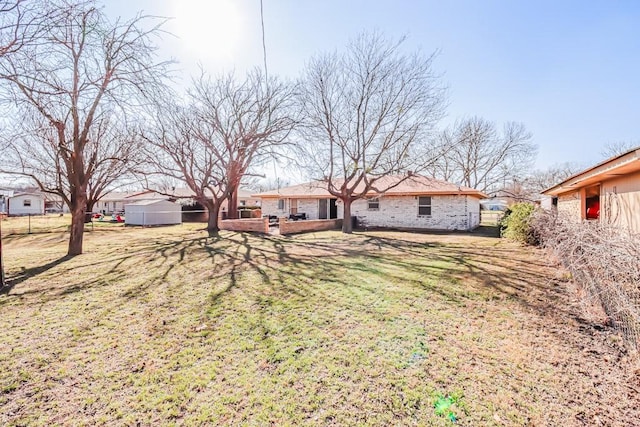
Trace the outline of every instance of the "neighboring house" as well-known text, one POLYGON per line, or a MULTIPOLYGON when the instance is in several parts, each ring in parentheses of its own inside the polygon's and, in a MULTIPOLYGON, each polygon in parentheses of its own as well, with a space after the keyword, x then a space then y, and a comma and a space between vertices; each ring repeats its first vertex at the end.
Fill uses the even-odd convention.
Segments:
MULTIPOLYGON (((371 191, 366 198, 354 201, 351 206, 351 215, 357 217, 358 224, 363 227, 379 228, 451 230, 469 230, 478 226, 480 218, 480 200, 488 196, 477 190, 417 175, 399 183, 405 177, 396 175, 385 177, 378 181, 381 188, 395 187, 381 194, 371 191)), ((326 219, 343 218, 343 207, 339 200, 330 194, 323 182, 312 182, 261 193, 254 195, 261 199, 262 215, 285 217, 304 214, 305 219, 326 219)))
POLYGON ((61 196, 55 194, 45 193, 45 213, 69 213, 70 211, 67 205, 61 196))
POLYGON ((508 206, 508 201, 503 199, 491 198, 489 199, 485 199, 480 201, 480 205, 482 210, 493 211, 503 211, 507 210, 508 206))
POLYGON ((8 199, 14 195, 14 190, 0 188, 0 213, 6 213, 8 208, 8 199))
POLYGON ((16 193, 8 199, 8 216, 33 215, 45 215, 45 198, 43 194, 39 193, 16 193))
POLYGON ((552 205, 559 213, 563 213, 576 221, 587 220, 597 220, 624 228, 640 232, 640 147, 607 160, 572 176, 543 192, 543 194, 552 197, 552 205))
POLYGON ((125 225, 141 225, 145 226, 156 225, 169 225, 182 223, 182 213, 180 204, 166 200, 159 199, 155 200, 141 200, 125 204, 125 225))
POLYGON ((93 213, 101 213, 107 215, 124 212, 124 206, 126 202, 131 202, 130 197, 141 193, 140 191, 132 192, 126 192, 112 191, 101 197, 93 206, 93 213))
MULTIPOLYGON (((177 201, 185 205, 194 205, 194 192, 189 189, 183 188, 175 188, 170 190, 164 191, 145 190, 133 192, 119 192, 115 191, 105 194, 94 206, 93 213, 101 213, 109 215, 115 213, 124 212, 126 203, 127 204, 139 201, 158 200, 164 200, 177 201)), ((251 197, 251 192, 241 189, 238 192, 238 206, 241 211, 245 207, 251 207, 258 206, 259 200, 251 197)), ((206 209, 201 206, 194 206, 203 210, 206 209)), ((226 210, 226 204, 224 205, 222 210, 226 210)))

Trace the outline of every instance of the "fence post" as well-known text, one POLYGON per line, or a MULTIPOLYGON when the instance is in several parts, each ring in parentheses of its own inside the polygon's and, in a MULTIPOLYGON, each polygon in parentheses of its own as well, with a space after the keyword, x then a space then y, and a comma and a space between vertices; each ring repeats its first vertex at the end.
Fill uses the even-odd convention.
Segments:
POLYGON ((31 214, 28 214, 28 234, 31 234, 31 214))
POLYGON ((4 215, 0 215, 0 288, 2 288, 6 285, 5 280, 4 268, 2 250, 2 223, 4 219, 4 215))

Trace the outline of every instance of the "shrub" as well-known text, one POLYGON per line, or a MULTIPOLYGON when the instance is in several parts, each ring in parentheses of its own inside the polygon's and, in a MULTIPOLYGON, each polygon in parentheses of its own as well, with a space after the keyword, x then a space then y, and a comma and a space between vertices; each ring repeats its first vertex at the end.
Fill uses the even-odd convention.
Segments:
POLYGON ((621 332, 626 343, 631 349, 640 350, 640 269, 637 264, 640 257, 640 235, 627 230, 596 221, 575 222, 564 216, 537 211, 530 223, 543 246, 552 252, 570 273, 572 278, 582 289, 581 296, 587 307, 594 303, 602 308, 615 328, 621 332))
POLYGON ((533 228, 531 226, 535 209, 535 207, 532 203, 518 203, 512 206, 506 211, 501 223, 501 232, 504 237, 527 244, 537 244, 539 243, 533 228))

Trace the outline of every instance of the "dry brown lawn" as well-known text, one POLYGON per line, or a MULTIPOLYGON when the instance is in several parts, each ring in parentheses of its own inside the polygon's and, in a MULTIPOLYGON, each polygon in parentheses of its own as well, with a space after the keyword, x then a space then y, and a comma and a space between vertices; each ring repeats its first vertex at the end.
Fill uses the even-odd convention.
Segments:
POLYGON ((538 250, 479 235, 375 232, 348 234, 327 232, 287 237, 264 237, 228 232, 211 238, 191 224, 177 227, 98 229, 86 235, 86 254, 70 259, 64 257, 67 236, 62 232, 4 238, 4 257, 11 289, 0 296, 0 425, 452 425, 451 413, 460 425, 495 426, 627 426, 640 425, 640 372, 635 358, 626 352, 619 337, 595 318, 585 318, 565 275, 538 250), (441 415, 433 405, 440 399, 453 404, 441 415))

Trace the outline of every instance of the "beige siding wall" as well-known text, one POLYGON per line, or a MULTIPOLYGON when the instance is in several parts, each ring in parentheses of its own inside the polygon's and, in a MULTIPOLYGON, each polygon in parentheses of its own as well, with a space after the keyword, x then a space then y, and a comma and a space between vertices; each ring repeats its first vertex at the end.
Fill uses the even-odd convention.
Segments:
POLYGON ((581 192, 578 190, 573 192, 563 194, 558 196, 558 200, 557 209, 559 214, 566 216, 571 219, 578 222, 582 220, 581 192))
POLYGON ((640 172, 630 175, 606 181, 602 184, 601 197, 601 221, 640 232, 640 172))
MULTIPOLYGON (((450 230, 467 230, 476 226, 479 221, 479 198, 462 195, 449 195, 445 196, 431 196, 431 216, 418 216, 418 198, 413 196, 390 196, 380 197, 379 210, 369 210, 367 200, 358 200, 352 203, 352 215, 358 217, 359 224, 366 227, 379 227, 450 230)), ((343 207, 341 203, 338 207, 338 217, 343 218, 343 207)))

